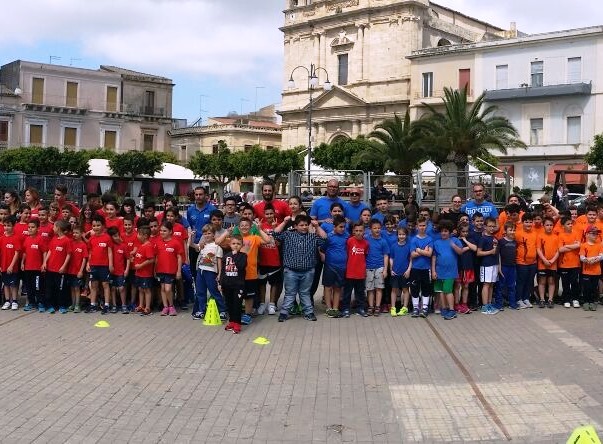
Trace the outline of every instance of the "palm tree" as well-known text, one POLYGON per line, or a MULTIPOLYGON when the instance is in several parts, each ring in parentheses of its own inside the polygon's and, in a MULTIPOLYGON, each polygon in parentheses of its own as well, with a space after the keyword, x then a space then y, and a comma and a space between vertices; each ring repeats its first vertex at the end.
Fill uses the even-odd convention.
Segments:
MULTIPOLYGON (((497 107, 493 106, 484 107, 484 94, 480 95, 471 106, 467 100, 467 89, 457 90, 450 88, 444 88, 444 110, 440 111, 430 104, 424 104, 431 113, 413 123, 422 136, 420 144, 429 154, 430 159, 441 168, 444 175, 454 175, 454 172, 466 172, 470 159, 487 155, 491 149, 495 149, 506 155, 508 147, 518 147, 525 148, 526 144, 519 139, 519 135, 517 131, 507 118, 494 115, 497 107)), ((467 174, 462 174, 454 179, 459 192, 463 194, 467 180, 467 174)))

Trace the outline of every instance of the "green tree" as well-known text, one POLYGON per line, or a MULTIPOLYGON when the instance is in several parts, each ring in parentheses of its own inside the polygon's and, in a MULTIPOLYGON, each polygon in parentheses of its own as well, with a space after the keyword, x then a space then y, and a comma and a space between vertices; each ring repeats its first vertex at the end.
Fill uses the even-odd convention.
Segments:
POLYGON ((584 158, 588 165, 594 166, 596 170, 603 170, 603 134, 599 134, 594 136, 593 144, 584 158))
POLYGON ((219 140, 219 145, 218 152, 214 154, 206 154, 200 151, 195 153, 189 161, 188 168, 194 172, 197 176, 203 177, 218 185, 218 189, 219 201, 223 200, 224 190, 227 184, 246 175, 245 168, 245 152, 232 153, 227 147, 225 142, 219 140))
POLYGON ((370 171, 375 174, 381 174, 385 173, 383 159, 360 155, 371 148, 374 143, 362 136, 360 136, 355 139, 351 139, 339 140, 331 144, 322 143, 317 147, 313 149, 312 155, 314 164, 328 170, 335 170, 339 171, 352 170, 370 171))
POLYGON ((467 168, 469 160, 473 158, 487 156, 490 150, 497 150, 505 155, 509 147, 526 147, 525 143, 519 139, 519 134, 512 124, 504 117, 494 115, 496 111, 496 106, 484 106, 484 94, 480 95, 472 105, 467 102, 467 89, 457 90, 450 88, 444 88, 443 112, 429 104, 424 104, 431 113, 415 122, 417 130, 421 132, 421 140, 420 144, 428 153, 431 160, 437 165, 441 167, 443 173, 447 174, 452 183, 447 183, 445 187, 456 193, 458 188, 459 194, 465 194, 467 179, 467 168), (454 172, 465 172, 455 176, 454 172))
POLYGON ((412 171, 418 168, 427 158, 426 153, 421 149, 416 147, 417 136, 418 134, 410 120, 410 115, 407 110, 403 120, 396 113, 392 119, 388 119, 376 126, 373 132, 369 133, 368 137, 376 141, 369 145, 365 151, 358 153, 358 159, 372 160, 383 165, 383 171, 389 171, 398 175, 407 176, 412 175, 412 171))
POLYGON ((277 181, 288 174, 291 170, 298 170, 304 168, 304 160, 299 149, 283 150, 267 150, 263 149, 258 145, 254 145, 250 151, 246 152, 243 158, 244 164, 243 169, 244 175, 260 177, 277 181))
POLYGON ((7 171, 19 171, 26 174, 51 175, 74 174, 73 168, 79 170, 72 162, 66 161, 66 157, 57 147, 32 147, 23 147, 6 150, 0 153, 0 170, 7 171))
POLYGON ((115 176, 122 177, 128 177, 133 178, 145 174, 152 177, 157 173, 163 171, 163 163, 162 156, 158 152, 129 151, 121 154, 116 154, 113 158, 109 159, 109 166, 115 176))

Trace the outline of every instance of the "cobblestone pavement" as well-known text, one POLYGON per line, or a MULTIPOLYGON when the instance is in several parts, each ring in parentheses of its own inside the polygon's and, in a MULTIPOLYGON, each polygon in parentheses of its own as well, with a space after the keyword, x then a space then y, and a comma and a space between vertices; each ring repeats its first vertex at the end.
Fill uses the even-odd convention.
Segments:
POLYGON ((319 315, 318 323, 296 318, 279 324, 274 316, 259 317, 238 336, 193 320, 188 313, 173 317, 122 315, 0 313, 0 332, 3 336, 0 391, 0 442, 224 442, 228 443, 347 442, 565 442, 576 425, 591 424, 603 431, 603 311, 587 312, 557 306, 555 310, 506 311, 494 317, 475 313, 448 322, 433 314, 428 320, 392 317, 331 319, 319 315), (271 340, 267 346, 251 342, 260 335, 271 340), (100 318, 111 323, 109 328, 93 327, 100 318))

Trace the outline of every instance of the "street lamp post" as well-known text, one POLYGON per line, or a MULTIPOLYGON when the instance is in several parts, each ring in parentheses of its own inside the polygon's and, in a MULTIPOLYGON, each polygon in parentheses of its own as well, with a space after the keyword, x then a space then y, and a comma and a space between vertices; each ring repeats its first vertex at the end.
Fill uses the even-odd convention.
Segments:
POLYGON ((309 70, 306 66, 300 65, 296 67, 292 70, 288 84, 289 89, 295 88, 295 84, 293 77, 294 72, 299 69, 304 69, 307 73, 308 88, 309 96, 308 127, 308 147, 307 154, 308 158, 307 163, 307 172, 308 190, 311 190, 311 172, 312 138, 312 122, 313 100, 313 89, 318 86, 318 77, 317 75, 318 71, 323 71, 326 75, 326 80, 323 85, 323 90, 328 91, 331 89, 332 85, 329 80, 329 75, 325 68, 319 67, 311 63, 309 70))

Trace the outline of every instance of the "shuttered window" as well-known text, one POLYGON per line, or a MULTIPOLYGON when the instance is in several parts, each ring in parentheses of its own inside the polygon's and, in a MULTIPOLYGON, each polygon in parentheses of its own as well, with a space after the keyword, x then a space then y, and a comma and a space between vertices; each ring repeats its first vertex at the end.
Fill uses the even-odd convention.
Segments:
POLYGON ((75 82, 67 82, 66 93, 66 106, 69 107, 77 107, 78 102, 77 98, 78 94, 78 84, 75 82))
POLYGON ((470 82, 470 69, 459 69, 459 89, 461 90, 464 88, 468 89, 467 90, 467 95, 471 97, 470 82))
POLYGON ((508 65, 497 65, 496 68, 496 89, 507 89, 508 87, 508 65))
POLYGON ((8 122, 6 121, 0 121, 0 143, 7 143, 8 141, 8 122))
POLYGON ((153 151, 154 147, 154 135, 150 134, 144 134, 143 141, 143 150, 146 151, 153 151))
POLYGON ((116 131, 104 131, 104 142, 103 147, 107 149, 110 149, 115 150, 116 148, 116 138, 117 134, 116 131))
POLYGON ((568 78, 568 83, 577 83, 581 82, 582 75, 581 70, 582 67, 581 62, 581 57, 574 57, 572 58, 568 58, 568 72, 567 70, 568 78))
POLYGON ((29 138, 30 144, 35 145, 42 145, 43 143, 43 125, 30 125, 30 131, 29 138))
POLYGON ((577 144, 581 143, 581 116, 573 116, 571 117, 567 117, 567 144, 577 144))
POLYGON ((44 88, 44 78, 33 78, 32 83, 32 104, 43 104, 44 88))
POLYGON ((77 135, 77 128, 69 127, 65 127, 64 130, 64 138, 63 145, 66 147, 76 147, 77 135))
POLYGON ((117 110, 117 87, 109 86, 107 86, 107 94, 106 92, 107 97, 106 110, 112 112, 116 112, 117 110))

